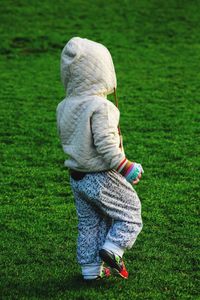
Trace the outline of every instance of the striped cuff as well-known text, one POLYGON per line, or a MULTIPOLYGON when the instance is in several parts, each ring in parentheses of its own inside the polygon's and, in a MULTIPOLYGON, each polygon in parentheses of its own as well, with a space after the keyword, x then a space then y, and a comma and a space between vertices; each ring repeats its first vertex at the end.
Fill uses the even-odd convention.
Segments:
POLYGON ((116 169, 116 171, 120 173, 124 168, 128 161, 126 158, 124 158, 116 169))
POLYGON ((126 177, 127 171, 128 173, 130 169, 133 164, 133 163, 128 160, 125 158, 124 158, 119 165, 116 170, 118 172, 124 176, 126 177))
POLYGON ((126 181, 132 182, 136 179, 141 172, 143 172, 142 166, 140 164, 136 163, 134 163, 130 161, 125 158, 124 158, 116 169, 116 171, 120 173, 122 175, 128 180, 126 181))

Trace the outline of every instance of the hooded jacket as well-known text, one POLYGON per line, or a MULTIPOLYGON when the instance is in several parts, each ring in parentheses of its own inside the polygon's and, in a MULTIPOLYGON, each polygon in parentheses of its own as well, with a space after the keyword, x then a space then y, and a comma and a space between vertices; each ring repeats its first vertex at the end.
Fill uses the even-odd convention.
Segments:
POLYGON ((119 111, 115 105, 107 99, 107 95, 113 92, 116 85, 116 77, 113 62, 110 54, 106 47, 98 43, 85 39, 74 37, 65 46, 61 55, 61 78, 67 94, 66 98, 57 106, 57 125, 63 149, 67 156, 65 162, 65 166, 71 169, 84 172, 91 172, 102 171, 117 168, 125 157, 125 155, 120 145, 120 138, 118 133, 119 111))

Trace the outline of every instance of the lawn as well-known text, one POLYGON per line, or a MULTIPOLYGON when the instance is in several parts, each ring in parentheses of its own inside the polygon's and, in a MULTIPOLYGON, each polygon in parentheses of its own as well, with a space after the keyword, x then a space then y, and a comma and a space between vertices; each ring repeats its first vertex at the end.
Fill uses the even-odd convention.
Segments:
POLYGON ((45 1, 2 0, 0 10, 1 35, 0 58, 1 71, 0 76, 0 159, 1 199, 0 220, 0 299, 48 299, 87 300, 97 299, 120 300, 124 299, 145 300, 195 300, 200 299, 198 264, 199 252, 198 230, 199 168, 200 159, 198 154, 199 138, 199 122, 200 76, 199 68, 200 54, 200 1, 156 0, 93 1, 69 0, 45 1), (65 93, 60 82, 60 53, 66 42, 73 36, 85 37, 105 44, 112 54, 118 79, 118 94, 125 151, 128 158, 142 163, 145 173, 142 180, 136 188, 142 202, 142 211, 144 227, 133 248, 125 253, 124 258, 131 277, 126 281, 114 276, 108 280, 88 285, 81 280, 80 271, 76 258, 77 218, 72 194, 70 190, 68 173, 63 164, 65 157, 62 151, 56 129, 55 112, 57 104, 64 98, 65 93))

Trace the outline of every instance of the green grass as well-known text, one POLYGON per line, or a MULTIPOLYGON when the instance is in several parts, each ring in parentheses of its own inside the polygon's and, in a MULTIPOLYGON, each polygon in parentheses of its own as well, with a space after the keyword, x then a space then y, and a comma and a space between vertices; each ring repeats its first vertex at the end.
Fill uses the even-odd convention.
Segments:
POLYGON ((22 1, 1 0, 0 17, 1 26, 0 73, 1 94, 0 107, 0 173, 1 179, 0 242, 1 252, 0 281, 1 299, 94 299, 175 300, 196 299, 200 298, 198 270, 198 242, 199 158, 198 154, 199 136, 199 103, 200 77, 199 69, 200 53, 200 33, 199 29, 200 9, 200 1, 157 0, 109 1, 58 0, 54 1, 22 1), (68 179, 68 174, 63 165, 64 157, 56 131, 55 112, 56 106, 64 97, 64 92, 60 82, 59 63, 61 50, 66 42, 73 36, 86 37, 103 43, 110 49, 115 64, 118 80, 118 92, 121 114, 121 127, 124 137, 124 144, 128 158, 141 162, 145 170, 142 182, 136 188, 142 202, 144 227, 133 248, 124 255, 131 278, 127 281, 116 278, 89 286, 81 281, 80 270, 76 260, 77 217, 68 179))

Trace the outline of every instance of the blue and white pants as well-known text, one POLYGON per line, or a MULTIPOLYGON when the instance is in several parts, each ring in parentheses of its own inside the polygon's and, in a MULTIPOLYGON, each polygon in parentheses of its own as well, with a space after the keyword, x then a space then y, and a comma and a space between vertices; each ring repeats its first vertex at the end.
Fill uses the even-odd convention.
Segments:
POLYGON ((142 228, 141 208, 141 204, 137 194, 130 183, 128 183, 124 177, 112 169, 111 171, 89 173, 81 180, 75 180, 70 177, 70 183, 74 195, 78 219, 78 234, 77 257, 79 263, 82 267, 82 271, 83 275, 90 272, 87 271, 93 266, 98 266, 99 270, 102 262, 99 256, 99 250, 102 248, 109 250, 122 257, 124 250, 132 247, 136 239, 142 228))

